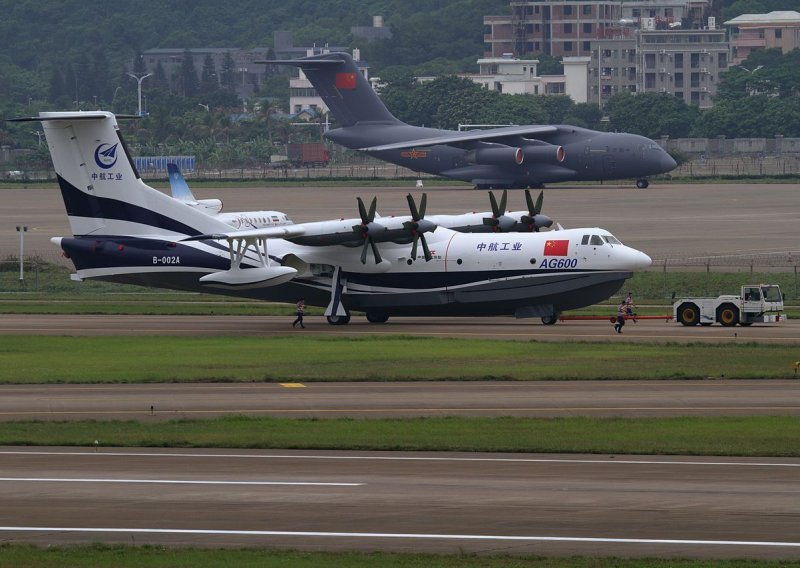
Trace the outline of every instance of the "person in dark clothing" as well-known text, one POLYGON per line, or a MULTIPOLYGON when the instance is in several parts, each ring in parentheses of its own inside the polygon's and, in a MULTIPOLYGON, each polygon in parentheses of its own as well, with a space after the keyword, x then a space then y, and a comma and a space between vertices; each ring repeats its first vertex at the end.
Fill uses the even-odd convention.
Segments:
POLYGON ((304 314, 305 308, 304 298, 301 298, 296 305, 296 316, 297 316, 292 325, 294 329, 299 322, 301 328, 305 328, 303 321, 304 314))
POLYGON ((625 301, 622 301, 618 307, 616 322, 614 325, 614 328, 617 333, 622 333, 622 328, 625 324, 625 317, 627 310, 627 305, 625 301))

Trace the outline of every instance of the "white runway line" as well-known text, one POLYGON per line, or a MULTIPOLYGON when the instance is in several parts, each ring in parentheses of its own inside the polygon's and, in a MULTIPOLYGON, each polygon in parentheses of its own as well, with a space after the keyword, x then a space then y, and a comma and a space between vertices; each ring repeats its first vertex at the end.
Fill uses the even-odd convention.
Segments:
POLYGON ((651 459, 641 460, 611 458, 607 459, 527 458, 456 457, 440 456, 369 456, 347 455, 297 455, 275 454, 224 454, 188 453, 143 453, 112 451, 102 451, 96 452, 83 451, 77 452, 51 451, 0 451, 0 455, 90 456, 97 457, 103 456, 112 457, 147 457, 239 459, 289 459, 312 460, 353 460, 376 461, 420 461, 443 462, 486 462, 509 463, 552 463, 644 465, 681 466, 723 466, 760 467, 779 467, 800 468, 800 462, 753 462, 662 460, 651 459))
POLYGON ((176 480, 154 479, 121 479, 81 478, 32 478, 10 477, 0 477, 0 482, 52 482, 75 483, 109 483, 132 484, 179 484, 202 485, 225 485, 266 486, 331 486, 352 487, 366 485, 363 483, 310 482, 263 481, 235 481, 213 480, 176 480))
POLYGON ((281 531, 185 529, 113 528, 66 527, 26 527, 0 526, 1 532, 53 532, 149 534, 254 536, 322 537, 445 540, 512 541, 545 542, 567 542, 637 544, 744 546, 800 548, 800 542, 741 541, 729 540, 700 540, 666 539, 543 536, 444 534, 334 532, 309 531, 281 531))

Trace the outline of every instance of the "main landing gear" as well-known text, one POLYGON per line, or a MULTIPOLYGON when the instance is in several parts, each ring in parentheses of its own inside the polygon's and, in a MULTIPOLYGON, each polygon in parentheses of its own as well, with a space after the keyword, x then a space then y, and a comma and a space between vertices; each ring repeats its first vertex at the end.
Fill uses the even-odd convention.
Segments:
POLYGON ((644 189, 648 188, 649 184, 648 180, 644 178, 641 178, 636 180, 636 187, 640 189, 644 189))

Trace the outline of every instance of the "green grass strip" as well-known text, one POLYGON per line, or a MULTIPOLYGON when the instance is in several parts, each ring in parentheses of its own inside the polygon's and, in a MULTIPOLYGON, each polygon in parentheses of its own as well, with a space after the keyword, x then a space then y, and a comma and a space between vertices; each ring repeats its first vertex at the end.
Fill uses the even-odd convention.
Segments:
POLYGON ((110 546, 97 544, 89 546, 39 548, 27 545, 0 545, 0 568, 62 568, 66 566, 79 566, 83 568, 182 568, 189 566, 196 568, 227 566, 241 568, 319 568, 360 568, 366 566, 389 568, 595 568, 605 567, 627 568, 762 568, 800 566, 799 562, 746 560, 635 559, 574 557, 570 558, 550 558, 497 555, 492 556, 472 554, 445 555, 369 552, 309 552, 260 549, 185 549, 147 546, 142 547, 110 546))
POLYGON ((800 358, 797 350, 781 345, 739 344, 648 344, 511 341, 404 337, 336 338, 296 335, 279 337, 105 337, 3 336, 0 342, 0 383, 93 383, 207 381, 318 381, 471 380, 628 379, 737 378, 789 378, 794 376, 793 362, 800 358))
POLYGON ((0 445, 93 446, 95 439, 103 446, 142 447, 195 447, 429 451, 568 453, 770 456, 800 456, 800 421, 795 417, 770 416, 710 418, 706 417, 652 418, 520 418, 516 417, 482 418, 451 417, 395 419, 284 419, 260 417, 229 416, 210 420, 177 420, 164 422, 112 421, 56 422, 26 421, 0 423, 0 445))

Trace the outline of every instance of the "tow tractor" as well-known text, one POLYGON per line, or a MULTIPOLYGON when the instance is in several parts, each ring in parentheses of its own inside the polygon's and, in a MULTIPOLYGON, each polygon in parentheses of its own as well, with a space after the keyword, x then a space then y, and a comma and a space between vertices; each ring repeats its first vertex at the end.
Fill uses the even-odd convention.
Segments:
POLYGON ((716 322, 724 326, 733 326, 737 325, 748 326, 756 322, 778 322, 785 318, 780 313, 784 307, 782 294, 778 285, 759 284, 742 286, 740 295, 722 295, 715 298, 693 297, 681 298, 673 303, 673 315, 676 320, 685 326, 703 325, 708 326, 716 322))

